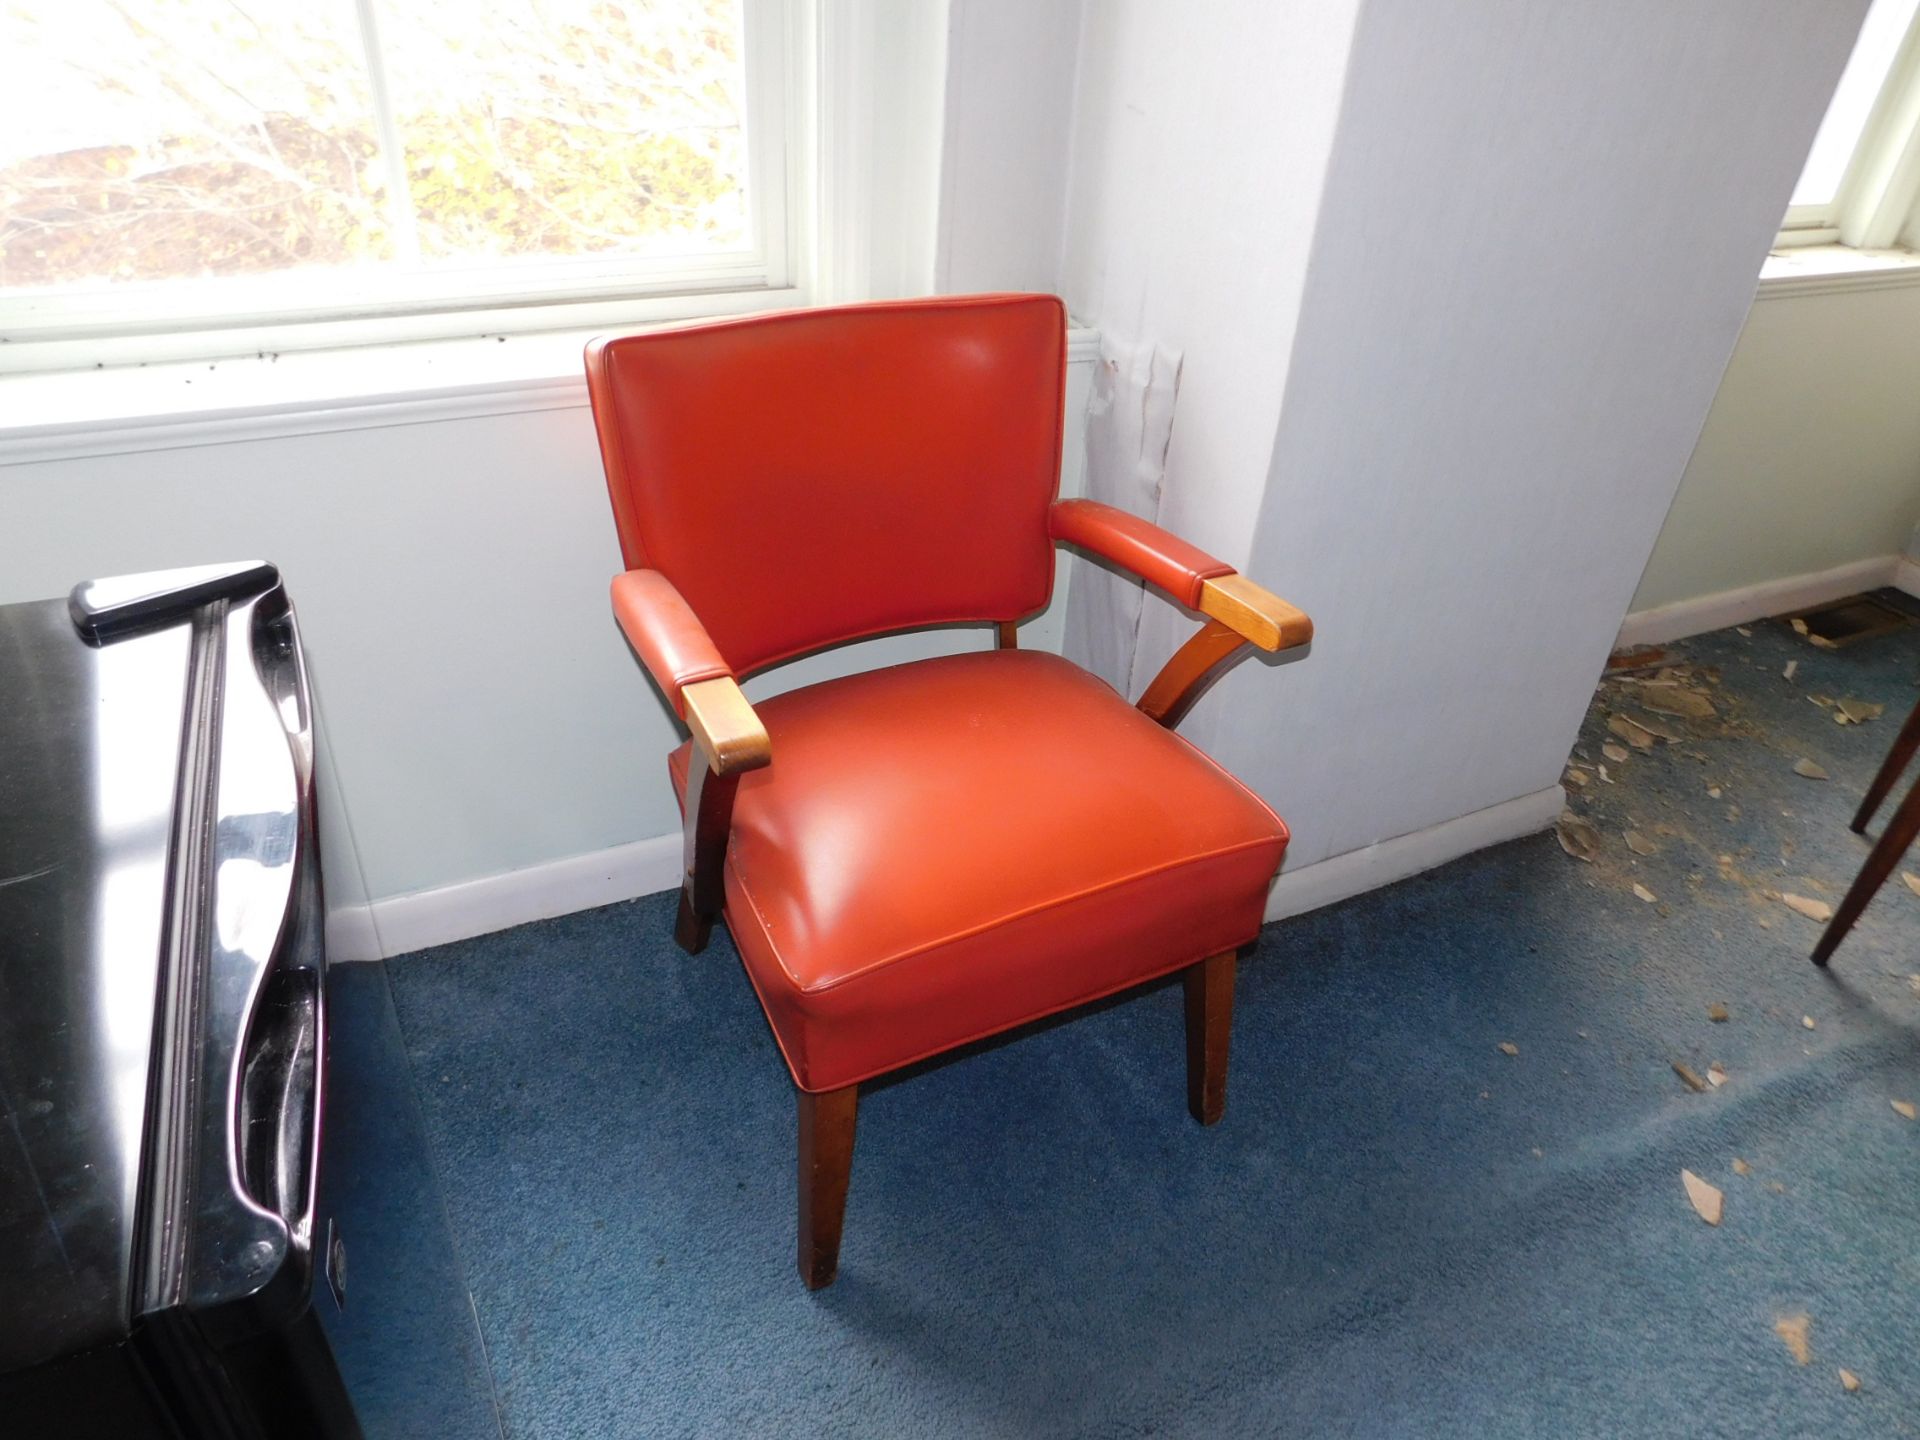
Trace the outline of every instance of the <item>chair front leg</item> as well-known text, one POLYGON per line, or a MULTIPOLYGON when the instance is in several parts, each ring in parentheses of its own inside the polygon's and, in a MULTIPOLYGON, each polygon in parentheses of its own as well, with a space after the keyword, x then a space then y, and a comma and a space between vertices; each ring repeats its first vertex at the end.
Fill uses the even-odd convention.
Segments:
POLYGON ((1224 1116, 1237 951, 1228 951, 1194 964, 1183 972, 1187 1049, 1188 1095, 1190 1114, 1203 1125, 1212 1126, 1224 1116))
POLYGON ((724 906, 723 869, 739 772, 716 774, 696 743, 690 758, 685 804, 683 856, 684 875, 675 930, 675 941, 689 954, 699 954, 709 941, 712 925, 724 906))
POLYGON ((830 1285, 836 1276, 856 1128, 858 1085, 821 1093, 796 1090, 798 1117, 798 1269, 807 1289, 816 1290, 830 1285))
POLYGON ((737 788, 742 774, 771 763, 770 737, 733 679, 718 678, 688 686, 680 693, 692 738, 684 806, 683 885, 674 938, 687 953, 698 954, 704 947, 724 903, 723 870, 737 788))

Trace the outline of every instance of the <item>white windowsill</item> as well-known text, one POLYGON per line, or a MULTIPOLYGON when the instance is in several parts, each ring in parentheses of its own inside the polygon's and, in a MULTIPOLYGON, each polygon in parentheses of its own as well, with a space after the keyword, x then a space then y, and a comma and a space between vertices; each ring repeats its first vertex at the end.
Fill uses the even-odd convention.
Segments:
POLYGON ((1837 245, 1816 245, 1771 251, 1762 268, 1757 297, 1764 298, 1920 284, 1920 252, 1901 249, 1858 249, 1837 245))
MULTIPOLYGON (((0 466, 544 410, 587 407, 582 348, 596 330, 287 353, 266 357, 0 377, 0 466)), ((1069 361, 1091 360, 1097 353, 1097 332, 1077 327, 1069 331, 1069 361)))

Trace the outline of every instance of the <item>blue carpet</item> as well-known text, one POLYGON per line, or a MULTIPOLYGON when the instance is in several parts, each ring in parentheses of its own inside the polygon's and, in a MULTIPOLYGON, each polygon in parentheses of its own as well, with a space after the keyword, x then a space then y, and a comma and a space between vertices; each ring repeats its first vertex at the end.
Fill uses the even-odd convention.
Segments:
MULTIPOLYGON (((785 1071, 725 935, 694 959, 671 945, 672 900, 658 896, 409 956, 392 965, 396 999, 511 1436, 740 1435, 1892 1436, 1920 1434, 1920 1128, 1888 1103, 1920 1097, 1920 901, 1896 880, 1823 975, 1805 961, 1818 929, 1767 892, 1838 899, 1866 851, 1845 820, 1918 690, 1920 629, 1827 653, 1771 623, 1675 646, 1673 661, 1704 667, 1718 718, 1656 721, 1683 738, 1611 763, 1599 749, 1625 689, 1603 686, 1576 752, 1609 767, 1574 803, 1603 835, 1595 862, 1570 859, 1549 835, 1518 841, 1333 908, 1272 926, 1241 970, 1227 1120, 1204 1132, 1185 1115, 1180 991, 1169 985, 873 1089, 863 1101, 840 1281, 810 1296, 793 1273, 793 1103, 785 1071), (1725 1189, 1725 1223, 1704 1225, 1682 1194, 1682 1166, 1725 1189), (1883 719, 1843 728, 1808 693, 1885 703, 1883 719), (1807 1315, 1810 1363, 1798 1364, 1774 1326, 1807 1315), (1703 1094, 1682 1085, 1672 1062, 1730 1077, 1703 1094), (1826 783, 1792 773, 1802 755, 1832 772, 1826 783), (1640 858, 1622 843, 1629 827, 1660 848, 1640 858)), ((1434 763, 1472 740, 1443 736, 1434 763)))

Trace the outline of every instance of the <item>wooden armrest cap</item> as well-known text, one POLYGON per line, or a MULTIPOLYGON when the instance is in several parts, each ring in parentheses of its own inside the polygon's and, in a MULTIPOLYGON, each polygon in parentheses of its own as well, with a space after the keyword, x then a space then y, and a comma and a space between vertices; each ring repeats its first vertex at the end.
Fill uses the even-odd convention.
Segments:
POLYGON ((1313 636, 1312 620, 1301 610, 1240 574, 1233 574, 1203 581, 1197 608, 1263 650, 1276 651, 1306 644, 1313 636))
POLYGON ((718 678, 687 685, 681 692, 686 718, 694 737, 714 773, 721 775, 758 768, 770 763, 770 740, 767 732, 738 685, 732 678, 718 678))

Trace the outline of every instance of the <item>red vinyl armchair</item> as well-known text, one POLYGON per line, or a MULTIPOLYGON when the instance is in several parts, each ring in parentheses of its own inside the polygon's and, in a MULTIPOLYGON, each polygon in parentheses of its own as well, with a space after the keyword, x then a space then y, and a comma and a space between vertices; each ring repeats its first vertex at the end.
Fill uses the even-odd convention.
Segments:
POLYGON ((586 351, 590 394, 625 566, 611 594, 618 623, 692 737, 667 759, 685 818, 685 873, 675 939, 696 953, 723 916, 798 1088, 799 1272, 814 1289, 835 1278, 860 1083, 935 1054, 1178 971, 1185 973, 1189 1109, 1205 1125, 1222 1116, 1236 952, 1255 939, 1288 831, 1266 805, 1171 729, 1212 673, 1245 644, 1272 651, 1306 643, 1312 627, 1303 613, 1158 527, 1100 503, 1056 500, 1064 417, 1065 311, 1052 296, 992 295, 866 305, 725 321, 595 342, 586 351), (1017 623, 1049 601, 1056 541, 1077 547, 1141 578, 1205 620, 1135 705, 1058 655, 1017 649, 1017 623), (910 663, 812 685, 751 706, 738 678, 807 651, 884 632, 961 621, 996 625, 998 649, 910 663))

